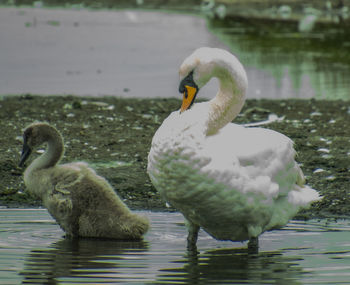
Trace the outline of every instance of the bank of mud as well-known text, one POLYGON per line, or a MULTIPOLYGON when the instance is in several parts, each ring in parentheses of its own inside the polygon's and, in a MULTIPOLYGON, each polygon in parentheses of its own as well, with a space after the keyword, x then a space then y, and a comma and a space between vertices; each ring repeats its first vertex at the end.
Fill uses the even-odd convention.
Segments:
MULTIPOLYGON (((181 100, 175 99, 124 99, 113 97, 38 96, 29 95, 4 97, 0 102, 0 180, 0 205, 8 207, 36 207, 42 204, 26 192, 22 177, 23 169, 18 167, 19 158, 22 145, 22 128, 35 121, 46 121, 57 127, 65 138, 66 151, 62 163, 81 160, 89 162, 95 170, 109 181, 123 200, 133 209, 170 210, 153 187, 146 172, 147 164, 147 156, 153 134, 170 112, 179 108, 181 100)), ((266 100, 247 100, 240 116, 235 119, 235 123, 247 123, 266 120, 271 113, 283 119, 264 126, 283 133, 293 139, 298 153, 297 160, 302 166, 308 184, 319 191, 324 197, 322 201, 313 204, 310 209, 301 212, 296 218, 345 218, 350 216, 350 130, 349 126, 350 116, 350 102, 343 101, 293 100, 266 100)))

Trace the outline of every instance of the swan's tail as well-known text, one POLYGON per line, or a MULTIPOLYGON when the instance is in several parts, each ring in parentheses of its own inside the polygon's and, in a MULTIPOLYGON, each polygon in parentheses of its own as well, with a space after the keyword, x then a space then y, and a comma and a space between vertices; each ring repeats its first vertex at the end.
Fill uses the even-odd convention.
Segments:
POLYGON ((321 197, 317 191, 306 185, 305 185, 301 187, 297 185, 296 185, 294 189, 295 190, 290 191, 288 195, 288 201, 292 204, 297 205, 303 207, 307 207, 311 203, 319 200, 323 198, 321 197))

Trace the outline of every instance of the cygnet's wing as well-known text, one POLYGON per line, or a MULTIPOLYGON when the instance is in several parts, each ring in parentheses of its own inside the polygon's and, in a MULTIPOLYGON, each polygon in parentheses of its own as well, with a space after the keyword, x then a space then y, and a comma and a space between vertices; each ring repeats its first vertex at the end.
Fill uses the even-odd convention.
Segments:
POLYGON ((79 162, 75 163, 71 163, 60 165, 51 169, 50 170, 50 179, 51 189, 43 199, 44 204, 50 213, 61 227, 69 236, 77 236, 79 233, 79 218, 82 209, 76 204, 80 198, 85 186, 83 182, 88 173, 95 175, 95 172, 89 168, 87 164, 83 162, 79 162))

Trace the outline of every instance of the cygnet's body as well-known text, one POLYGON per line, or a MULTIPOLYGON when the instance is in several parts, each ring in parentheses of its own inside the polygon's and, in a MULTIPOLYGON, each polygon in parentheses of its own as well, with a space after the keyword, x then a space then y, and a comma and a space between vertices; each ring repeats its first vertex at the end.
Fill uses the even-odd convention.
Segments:
POLYGON ((29 192, 41 199, 43 204, 67 235, 73 237, 110 238, 122 240, 138 240, 146 233, 149 227, 149 223, 147 219, 131 212, 127 206, 122 202, 108 182, 100 176, 84 162, 77 162, 58 165, 64 151, 63 139, 59 132, 53 127, 46 123, 33 123, 26 128, 23 135, 24 141, 20 165, 23 165, 33 149, 46 142, 48 147, 45 152, 31 163, 24 173, 24 182, 29 192))

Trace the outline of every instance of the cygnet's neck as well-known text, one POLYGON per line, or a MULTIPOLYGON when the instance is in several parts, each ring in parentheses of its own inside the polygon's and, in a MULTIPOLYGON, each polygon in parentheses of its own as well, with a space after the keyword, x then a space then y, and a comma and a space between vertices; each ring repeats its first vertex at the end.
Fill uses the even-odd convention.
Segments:
POLYGON ((234 119, 240 112, 244 104, 245 100, 245 94, 247 86, 247 80, 245 72, 243 67, 235 70, 234 74, 225 68, 221 67, 216 69, 213 73, 213 77, 217 77, 219 81, 219 90, 217 94, 213 99, 208 102, 209 106, 209 116, 207 126, 207 135, 211 135, 217 133, 219 130, 221 128, 234 119))
POLYGON ((48 138, 46 142, 47 142, 47 147, 46 151, 32 162, 28 169, 28 173, 36 170, 49 168, 55 166, 60 160, 62 156, 64 151, 64 147, 63 140, 59 133, 55 130, 53 129, 48 131, 47 136, 48 138))

